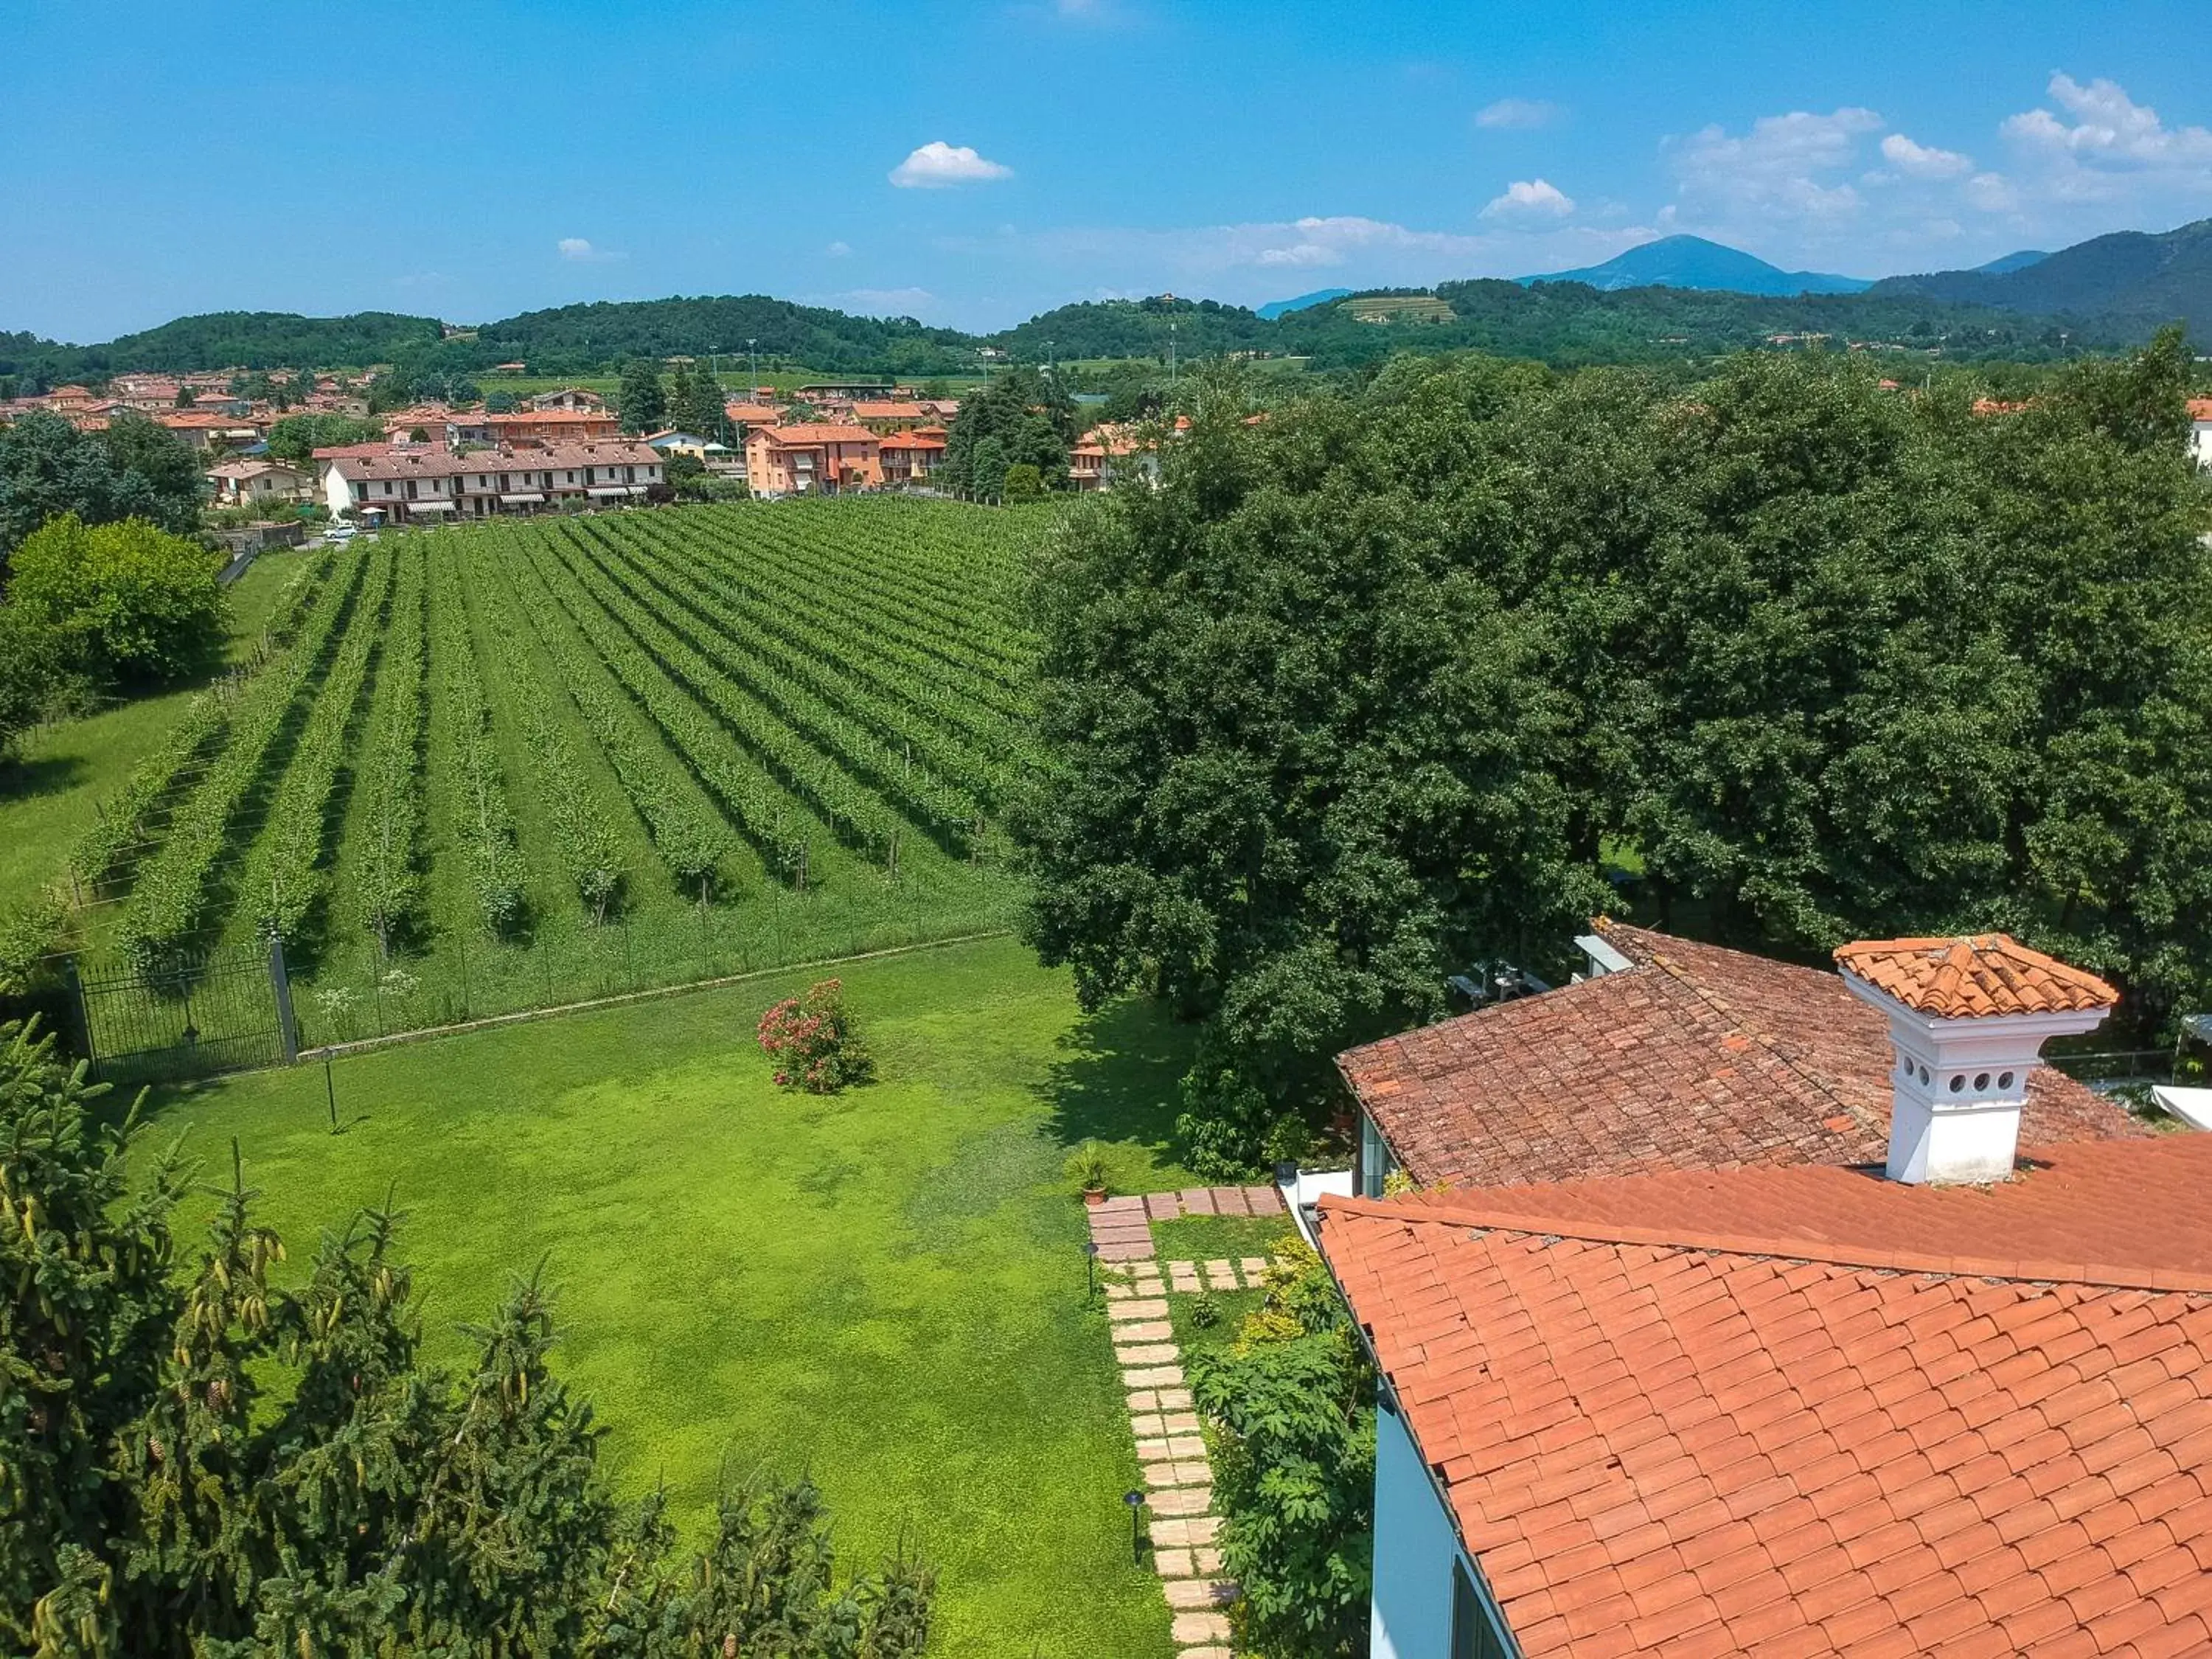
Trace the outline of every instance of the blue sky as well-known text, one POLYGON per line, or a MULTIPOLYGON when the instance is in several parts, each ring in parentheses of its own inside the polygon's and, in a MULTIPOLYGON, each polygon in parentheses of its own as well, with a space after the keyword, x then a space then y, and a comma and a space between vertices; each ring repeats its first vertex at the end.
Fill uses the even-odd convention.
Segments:
POLYGON ((1704 233, 1784 264, 1869 276, 1976 263, 2009 250, 2212 216, 2212 31, 2200 2, 1648 4, 977 0, 963 4, 777 0, 235 5, 8 0, 0 8, 0 326, 87 341, 204 309, 406 310, 467 322, 580 300, 753 291, 981 329, 1071 300, 1170 291, 1253 304, 1312 289, 1539 271, 1593 262, 1669 230, 1704 233))

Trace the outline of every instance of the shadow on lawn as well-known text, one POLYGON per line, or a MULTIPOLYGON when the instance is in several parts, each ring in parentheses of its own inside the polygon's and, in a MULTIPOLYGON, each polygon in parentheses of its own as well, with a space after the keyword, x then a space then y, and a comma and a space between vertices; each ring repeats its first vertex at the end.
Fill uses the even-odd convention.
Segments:
POLYGON ((1052 1109, 1049 1133, 1065 1146, 1089 1139, 1139 1143, 1167 1158, 1178 1110, 1177 1085, 1192 1061, 1197 1038, 1196 1027, 1176 1024, 1155 1002, 1132 996, 1084 1018, 1063 1039, 1042 1091, 1052 1109))
POLYGON ((89 769, 85 758, 76 756, 58 756, 0 761, 0 804, 12 804, 63 793, 78 787, 89 769))

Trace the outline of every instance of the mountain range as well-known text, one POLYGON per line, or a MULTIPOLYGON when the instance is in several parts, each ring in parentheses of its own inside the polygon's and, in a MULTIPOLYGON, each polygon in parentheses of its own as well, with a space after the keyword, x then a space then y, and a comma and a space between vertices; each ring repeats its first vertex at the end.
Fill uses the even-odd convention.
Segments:
POLYGON ((1938 346, 1954 357, 2039 360, 2074 349, 2125 347, 2177 318, 2212 339, 2212 219, 2160 234, 2116 233, 2049 254, 2026 249, 1973 269, 1885 278, 1871 283, 1826 273, 1786 271, 1741 251, 1694 237, 1662 238, 1595 267, 1512 281, 1483 278, 1389 295, 1429 303, 1360 309, 1344 289, 1322 289, 1255 309, 1169 296, 1065 305, 997 333, 980 336, 901 318, 856 316, 759 295, 591 303, 530 313, 459 331, 430 318, 375 313, 332 318, 238 312, 187 317, 103 344, 76 345, 0 331, 0 375, 52 384, 134 369, 167 372, 395 362, 421 378, 465 377, 518 359, 542 375, 602 374, 631 358, 696 354, 797 365, 817 371, 915 378, 974 372, 981 352, 1029 359, 1165 359, 1172 342, 1187 361, 1231 354, 1301 359, 1317 370, 1375 363, 1397 351, 1471 349, 1560 363, 1656 362, 1709 356, 1794 334, 1938 346))

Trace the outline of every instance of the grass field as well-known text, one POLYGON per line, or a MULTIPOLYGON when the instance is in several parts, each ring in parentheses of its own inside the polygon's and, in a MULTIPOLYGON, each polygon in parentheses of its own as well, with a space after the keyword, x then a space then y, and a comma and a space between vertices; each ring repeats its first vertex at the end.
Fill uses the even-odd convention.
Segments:
MULTIPOLYGON (((112 796, 131 770, 163 741, 181 718, 198 689, 190 687, 117 704, 91 715, 40 728, 23 740, 18 755, 0 763, 0 910, 32 898, 64 875, 70 848, 94 822, 100 803, 112 796)), ((263 554, 232 587, 232 654, 234 659, 258 639, 288 577, 310 556, 295 550, 263 554)))
POLYGON ((93 970, 283 937, 309 1044, 1004 927, 1015 903, 1000 817, 1028 763, 1030 641, 1016 618, 1025 544, 1042 518, 940 503, 876 499, 682 509, 459 526, 310 555, 281 650, 198 723, 163 725, 128 763, 127 811, 110 802, 100 838, 70 855, 90 902, 81 921, 93 970))
POLYGON ((809 1468, 827 1494, 848 1558, 866 1561, 908 1534, 942 1572, 939 1655, 1141 1659, 1171 1651, 1158 1583, 1130 1560, 1124 1492, 1138 1474, 1102 1313, 1085 1309, 1084 1212, 1061 1168, 1067 1146, 1091 1136, 1107 1144, 1120 1191, 1189 1184, 1164 1151, 1187 1036, 1133 1006, 1079 1017, 1067 981, 1003 940, 851 965, 842 977, 878 1061, 881 1081, 830 1100, 778 1092, 750 1037, 760 1011, 803 981, 779 980, 389 1048, 337 1061, 332 1074, 343 1133, 327 1133, 322 1068, 249 1073, 174 1092, 159 1103, 155 1135, 183 1127, 191 1151, 219 1167, 236 1136, 264 1214, 292 1243, 289 1273, 302 1272, 315 1232, 397 1185, 407 1256, 429 1293, 434 1352, 453 1360, 465 1350, 451 1327, 488 1312, 510 1277, 547 1260, 567 1332, 556 1364, 598 1406, 617 1482, 630 1493, 665 1479, 687 1524, 699 1523, 723 1465, 809 1468))

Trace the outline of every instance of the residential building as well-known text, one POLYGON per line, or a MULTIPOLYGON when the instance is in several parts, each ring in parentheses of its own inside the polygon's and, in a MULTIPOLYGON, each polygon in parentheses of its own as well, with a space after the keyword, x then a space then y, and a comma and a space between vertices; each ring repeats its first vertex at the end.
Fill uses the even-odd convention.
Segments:
POLYGON ((483 416, 483 422, 495 444, 504 447, 602 441, 617 439, 620 429, 618 419, 601 410, 555 408, 483 416))
POLYGON ((2212 398, 2196 398, 2189 401, 2187 410, 2191 423, 2191 450, 2200 467, 2212 469, 2212 398))
POLYGON ((205 476, 214 486, 216 505, 230 506, 286 503, 307 499, 314 482, 308 472, 283 462, 264 459, 247 459, 223 463, 209 469, 205 476))
POLYGON ((901 488, 927 484, 945 457, 947 433, 942 426, 925 426, 884 436, 879 445, 883 483, 886 487, 901 488))
POLYGON ((250 421, 222 414, 195 410, 155 414, 149 417, 174 434, 198 452, 240 451, 262 442, 264 434, 250 421))
MULTIPOLYGON (((1838 975, 1602 920, 1581 940, 1587 975, 1559 989, 1519 998, 1347 1051, 1336 1062, 1359 1108, 1355 1190, 1379 1196, 1391 1171, 1403 1170, 1414 1183, 1486 1187, 1687 1169, 1809 1163, 1856 1165, 1881 1161, 1889 1136, 1891 1034, 1884 1017, 1852 995, 1838 975)), ((2037 1145, 2144 1133, 2124 1110, 2051 1067, 2031 1064, 2023 1073, 2026 1139, 2037 1145)))
POLYGON ((717 441, 698 434, 672 429, 646 435, 644 442, 665 458, 681 453, 699 460, 708 471, 725 477, 744 477, 744 465, 742 453, 717 441))
POLYGON ((394 523, 540 510, 550 506, 611 506, 647 499, 665 489, 663 458, 644 444, 619 442, 561 445, 455 453, 428 448, 368 454, 339 453, 323 464, 324 498, 333 514, 378 514, 394 523))
POLYGON ((241 419, 247 417, 252 413, 252 405, 247 398, 225 392, 208 392, 196 395, 191 403, 195 410, 241 419))
POLYGON ((934 420, 934 406, 927 408, 912 399, 857 399, 851 404, 851 418, 883 436, 934 420))
POLYGON ((826 493, 878 487, 883 481, 879 438, 862 426, 838 423, 808 423, 788 426, 767 425, 752 428, 745 442, 746 480, 755 495, 826 493))
POLYGON ((1133 471, 1157 484, 1159 475, 1157 446, 1132 427, 1103 424, 1088 430, 1070 450, 1069 471, 1071 487, 1081 494, 1106 488, 1115 477, 1133 471))
POLYGON ((2094 1028, 2117 995, 2099 979, 1996 936, 1864 942, 1839 951, 1834 996, 1808 1001, 1803 983, 1707 963, 1673 992, 1681 943, 1647 933, 1594 981, 1468 1017, 1430 1055, 1448 1067, 1466 1046, 1519 1056, 1525 1103, 1553 1066, 1572 1105, 1609 1069, 1613 1103, 1584 1134, 1601 1175, 1562 1177, 1555 1134, 1528 1176, 1385 1198, 1322 1199, 1316 1233, 1379 1375, 1372 1627, 1375 1659, 1659 1654, 1821 1656, 2208 1652, 2212 1642, 2212 1136, 2135 1134, 2054 1140, 2040 1044, 2094 1028), (1850 1005, 1877 1021, 1885 1137, 1872 1162, 1774 1162, 1759 1134, 1719 1167, 1684 1163, 1663 1124, 1767 1088, 1828 1097, 1853 1055, 1790 1015, 1850 1005), (1608 987, 1614 1021, 1596 1047, 1498 1023, 1508 1012, 1608 987), (1694 1076, 1674 1049, 1654 1040, 1685 1025, 1706 1065, 1694 1076), (1646 1160, 1606 1141, 1653 1138, 1646 1160))
POLYGON ((605 413, 607 407, 604 396, 584 388, 567 387, 535 395, 527 400, 530 410, 535 411, 552 411, 605 413))

